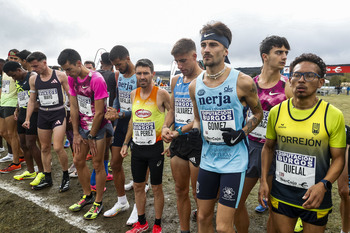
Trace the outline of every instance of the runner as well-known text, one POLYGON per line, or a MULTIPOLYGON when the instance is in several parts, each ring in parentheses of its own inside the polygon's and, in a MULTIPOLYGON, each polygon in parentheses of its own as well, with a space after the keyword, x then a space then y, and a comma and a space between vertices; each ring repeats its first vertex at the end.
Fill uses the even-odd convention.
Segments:
POLYGON ((17 127, 18 133, 20 140, 21 147, 23 151, 27 166, 27 170, 23 173, 19 175, 14 176, 14 179, 19 180, 28 179, 32 179, 37 178, 29 184, 33 185, 37 185, 40 181, 43 176, 43 168, 40 151, 36 143, 37 139, 37 133, 38 103, 35 107, 35 113, 34 111, 30 120, 31 124, 30 129, 26 129, 22 127, 26 116, 26 112, 27 106, 29 99, 29 78, 35 77, 35 73, 25 71, 18 62, 10 61, 4 65, 4 72, 9 76, 13 78, 16 82, 16 86, 18 97, 18 108, 15 109, 14 116, 15 120, 17 120, 17 127), (37 174, 34 169, 34 163, 33 158, 38 166, 39 173, 37 174))
POLYGON ((189 196, 189 188, 191 179, 192 193, 196 201, 196 184, 200 161, 200 154, 201 150, 198 148, 193 149, 187 142, 187 132, 191 130, 193 125, 193 106, 188 91, 188 87, 192 81, 202 74, 203 70, 199 66, 197 62, 197 56, 195 43, 190 39, 181 39, 175 43, 171 52, 182 74, 174 77, 171 80, 171 107, 167 114, 162 131, 162 139, 167 143, 171 142, 170 149, 170 159, 171 168, 175 184, 175 189, 177 197, 177 208, 180 221, 180 225, 181 233, 186 233, 190 232, 190 226, 191 204, 189 196), (174 123, 175 130, 171 130, 170 126, 174 123))
POLYGON ((121 154, 124 157, 128 155, 127 149, 130 142, 132 156, 131 159, 131 167, 134 184, 135 200, 137 208, 138 218, 138 222, 133 225, 133 229, 126 232, 129 233, 143 232, 147 230, 149 226, 145 215, 146 195, 145 188, 147 169, 149 168, 151 176, 151 183, 154 196, 155 222, 152 233, 158 233, 162 232, 161 224, 161 220, 164 204, 164 195, 162 187, 162 179, 164 162, 163 149, 163 142, 161 138, 161 130, 164 123, 165 110, 170 111, 170 97, 167 91, 160 89, 154 85, 153 78, 155 74, 153 64, 149 59, 140 59, 135 66, 135 71, 140 87, 131 92, 132 116, 129 124, 127 133, 122 147, 121 154))
POLYGON ((198 232, 213 232, 213 220, 215 203, 219 192, 219 201, 216 218, 216 231, 221 232, 234 232, 233 226, 235 210, 238 206, 244 183, 245 173, 248 162, 248 148, 246 136, 258 125, 262 118, 263 112, 257 94, 256 85, 251 77, 225 65, 225 59, 228 54, 228 48, 231 42, 232 35, 230 29, 224 24, 220 22, 214 22, 203 27, 201 31, 201 50, 206 71, 204 75, 199 77, 190 84, 189 90, 194 110, 194 119, 193 128, 188 134, 189 142, 195 148, 200 146, 197 141, 201 134, 203 142, 200 167, 198 176, 197 187, 198 219, 198 232), (246 110, 249 106, 253 115, 246 123, 246 110))
MULTIPOLYGON (((263 67, 260 75, 257 76, 253 79, 257 86, 258 94, 264 113, 263 119, 257 127, 248 135, 249 141, 249 159, 244 186, 240 202, 235 215, 235 225, 238 232, 248 233, 249 223, 249 216, 245 204, 247 198, 257 182, 261 175, 261 151, 265 141, 266 133, 267 120, 270 109, 275 105, 292 96, 292 95, 289 85, 285 85, 288 83, 288 78, 280 74, 284 67, 287 59, 288 52, 290 48, 289 44, 286 38, 277 36, 268 36, 260 43, 260 55, 263 62, 263 67)), ((271 187, 273 175, 275 170, 274 163, 270 169, 268 179, 269 187, 271 187)), ((274 232, 272 223, 272 219, 269 217, 267 228, 267 232, 274 232)), ((266 209, 259 205, 256 209, 257 212, 262 212, 266 209)), ((252 114, 250 109, 248 112, 248 119, 252 114)))
POLYGON ((63 173, 62 181, 58 192, 66 192, 69 188, 68 159, 66 151, 64 149, 64 139, 66 127, 66 113, 64 105, 64 96, 62 88, 68 93, 69 87, 68 88, 67 76, 62 71, 53 70, 47 66, 46 57, 42 52, 34 52, 27 57, 27 59, 33 70, 37 75, 29 80, 30 88, 30 96, 27 108, 27 113, 25 121, 22 126, 25 128, 30 129, 30 120, 34 110, 38 96, 39 101, 38 122, 38 134, 41 145, 41 157, 43 164, 45 177, 41 179, 40 184, 32 186, 34 190, 40 190, 49 187, 53 185, 51 173, 51 164, 52 160, 51 149, 51 142, 53 142, 53 148, 57 154, 60 162, 63 173))
POLYGON ((74 163, 78 172, 78 177, 79 181, 82 186, 84 194, 80 201, 68 208, 73 211, 80 211, 85 205, 93 203, 93 205, 90 209, 84 216, 85 219, 91 220, 96 218, 103 208, 102 200, 106 179, 106 174, 103 161, 106 144, 106 132, 109 122, 104 117, 106 110, 106 106, 105 101, 108 96, 106 83, 100 73, 89 70, 82 64, 80 56, 78 52, 72 49, 65 49, 60 54, 58 58, 58 62, 66 73, 69 75, 68 80, 70 91, 70 109, 74 136, 73 140, 74 158, 74 163), (91 152, 93 164, 96 174, 96 196, 95 201, 89 183, 90 179, 90 171, 86 164, 86 157, 89 151, 91 152))
POLYGON ((293 61, 290 66, 290 77, 289 82, 294 97, 272 108, 268 118, 266 141, 262 150, 262 171, 259 195, 259 202, 265 207, 264 200, 271 199, 272 211, 275 229, 279 232, 292 232, 299 216, 303 220, 303 233, 316 232, 324 232, 332 208, 331 191, 332 185, 339 176, 344 167, 345 143, 345 129, 344 119, 341 111, 316 96, 316 92, 324 83, 326 71, 326 66, 322 59, 314 54, 302 54, 293 61), (269 187, 267 182, 269 169, 275 153, 276 168, 275 177, 272 184, 271 194, 269 197, 269 187))

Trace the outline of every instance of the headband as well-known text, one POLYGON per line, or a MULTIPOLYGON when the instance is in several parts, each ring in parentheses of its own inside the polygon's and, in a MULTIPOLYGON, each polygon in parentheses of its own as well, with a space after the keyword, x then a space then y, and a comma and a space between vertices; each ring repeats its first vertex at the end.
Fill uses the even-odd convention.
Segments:
POLYGON ((212 31, 209 31, 209 32, 202 34, 201 42, 205 40, 214 40, 219 42, 226 48, 230 47, 229 46, 229 41, 227 37, 220 35, 219 35, 212 31))

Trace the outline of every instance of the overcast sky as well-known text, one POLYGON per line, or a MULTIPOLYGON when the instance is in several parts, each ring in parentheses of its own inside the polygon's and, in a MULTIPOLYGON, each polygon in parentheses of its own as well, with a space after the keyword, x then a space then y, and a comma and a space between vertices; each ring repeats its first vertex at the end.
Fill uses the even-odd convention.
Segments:
POLYGON ((199 31, 203 25, 212 20, 224 22, 231 29, 233 38, 229 51, 229 57, 233 67, 261 66, 261 61, 259 55, 259 44, 266 36, 277 35, 286 37, 290 43, 291 49, 288 59, 288 64, 297 56, 304 52, 313 52, 322 57, 328 65, 350 63, 350 23, 349 2, 344 0, 335 0, 331 1, 295 0, 284 1, 278 0, 265 0, 256 1, 246 0, 238 1, 202 0, 198 1, 192 0, 117 0, 113 1, 69 0, 52 1, 48 0, 0 0, 0 58, 7 58, 8 51, 13 48, 20 50, 41 51, 47 55, 49 65, 56 65, 59 53, 66 48, 73 48, 79 52, 83 60, 94 60, 99 47, 110 51, 113 46, 120 44, 128 48, 133 63, 142 58, 148 58, 153 61, 156 70, 169 70, 173 59, 170 52, 175 42, 184 37, 193 39, 197 45, 197 51, 201 59, 199 47, 199 31))

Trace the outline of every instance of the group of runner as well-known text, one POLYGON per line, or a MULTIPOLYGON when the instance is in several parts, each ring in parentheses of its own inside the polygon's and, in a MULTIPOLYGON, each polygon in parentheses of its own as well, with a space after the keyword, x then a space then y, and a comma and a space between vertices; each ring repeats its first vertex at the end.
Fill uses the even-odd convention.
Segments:
POLYGON ((292 232, 299 217, 302 221, 305 232, 324 232, 332 208, 331 193, 332 184, 340 177, 338 182, 341 198, 342 232, 350 232, 350 212, 348 165, 345 161, 346 135, 344 118, 340 110, 315 96, 317 89, 323 85, 327 67, 322 59, 314 54, 302 54, 290 64, 290 79, 281 75, 290 47, 286 37, 268 36, 260 43, 260 54, 263 64, 260 74, 253 78, 227 65, 228 49, 233 38, 230 29, 220 21, 204 25, 200 32, 201 38, 200 45, 204 68, 199 65, 194 40, 183 38, 176 42, 171 52, 181 73, 171 79, 171 94, 155 85, 153 79, 155 74, 153 62, 148 59, 140 59, 134 65, 126 48, 120 45, 114 46, 110 52, 102 55, 102 69, 98 72, 84 64, 78 52, 73 49, 65 49, 59 54, 58 63, 65 72, 49 68, 44 53, 32 52, 21 58, 22 51, 10 50, 7 62, 3 65, 0 122, 0 134, 12 147, 13 157, 6 157, 12 163, 0 172, 5 173, 21 169, 21 162, 27 162, 27 171, 13 178, 18 179, 34 179, 31 185, 37 190, 52 186, 51 169, 51 144, 58 155, 63 174, 59 192, 69 190, 68 158, 63 146, 68 122, 72 123, 74 163, 83 192, 79 201, 69 207, 70 211, 80 211, 85 205, 92 205, 83 218, 95 219, 103 209, 103 195, 108 174, 109 149, 111 153, 111 166, 118 199, 112 208, 104 212, 104 217, 112 217, 130 208, 125 192, 125 177, 122 164, 130 146, 131 154, 131 168, 135 198, 134 214, 138 216, 127 221, 133 225, 129 233, 147 231, 149 226, 145 213, 148 172, 154 197, 155 218, 152 232, 162 232, 161 222, 164 204, 162 181, 164 161, 164 155, 170 156, 170 161, 177 199, 177 209, 182 233, 190 232, 191 203, 189 193, 191 184, 195 204, 198 232, 214 232, 213 216, 216 203, 216 232, 249 232, 249 216, 244 202, 260 178, 259 201, 263 207, 269 209, 268 232, 292 232), (93 176, 86 163, 88 153, 92 154, 93 176), (66 118, 65 95, 69 98, 70 119, 66 118), (163 142, 172 143, 165 151, 163 142), (34 162, 38 165, 35 171, 34 162))

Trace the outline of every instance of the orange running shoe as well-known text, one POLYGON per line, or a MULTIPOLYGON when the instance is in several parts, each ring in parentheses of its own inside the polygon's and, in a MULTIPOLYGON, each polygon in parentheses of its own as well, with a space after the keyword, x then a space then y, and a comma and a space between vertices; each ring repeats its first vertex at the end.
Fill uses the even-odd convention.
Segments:
POLYGON ((21 168, 21 164, 15 165, 17 164, 11 163, 8 167, 0 170, 0 173, 5 173, 3 174, 8 173, 14 171, 20 170, 21 168))

